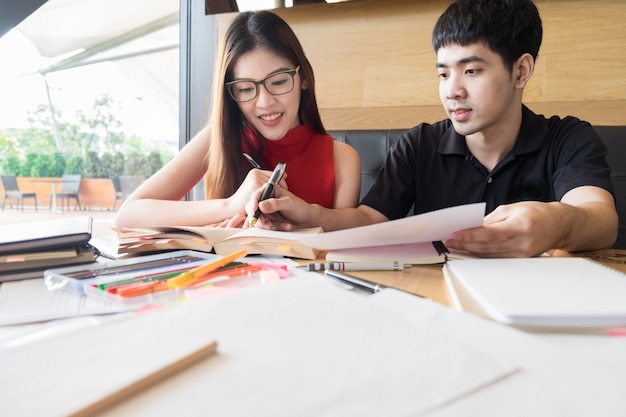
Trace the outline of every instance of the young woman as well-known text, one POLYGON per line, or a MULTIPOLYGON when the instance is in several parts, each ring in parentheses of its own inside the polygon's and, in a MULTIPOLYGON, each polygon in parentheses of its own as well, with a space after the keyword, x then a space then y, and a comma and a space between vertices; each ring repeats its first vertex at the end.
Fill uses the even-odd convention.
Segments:
POLYGON ((218 58, 213 85, 213 100, 208 124, 166 165, 141 185, 121 206, 116 217, 116 227, 127 227, 213 224, 231 227, 241 227, 246 219, 245 205, 252 193, 268 181, 273 169, 280 160, 287 163, 286 174, 280 184, 307 202, 330 208, 355 207, 359 197, 361 168, 358 153, 349 145, 335 141, 324 129, 316 103, 313 70, 295 34, 285 21, 270 11, 240 13, 229 27, 218 58), (182 197, 204 177, 206 201, 181 201, 182 197), (250 155, 252 163, 243 155, 250 155), (261 168, 252 168, 254 162, 261 168))

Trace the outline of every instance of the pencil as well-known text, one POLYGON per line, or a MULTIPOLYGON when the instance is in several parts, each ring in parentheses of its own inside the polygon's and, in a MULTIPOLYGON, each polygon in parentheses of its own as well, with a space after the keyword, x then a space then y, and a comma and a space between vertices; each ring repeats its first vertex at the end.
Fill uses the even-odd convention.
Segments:
POLYGON ((240 250, 209 263, 185 272, 176 277, 170 279, 166 282, 169 288, 182 288, 189 285, 202 276, 219 268, 237 259, 247 255, 247 250, 240 250))
POLYGON ((217 348, 217 341, 208 341, 200 346, 196 349, 166 364, 160 368, 137 377, 116 390, 113 390, 101 398, 93 402, 74 412, 72 416, 76 417, 91 416, 102 412, 108 408, 154 385, 199 362, 215 352, 217 348))

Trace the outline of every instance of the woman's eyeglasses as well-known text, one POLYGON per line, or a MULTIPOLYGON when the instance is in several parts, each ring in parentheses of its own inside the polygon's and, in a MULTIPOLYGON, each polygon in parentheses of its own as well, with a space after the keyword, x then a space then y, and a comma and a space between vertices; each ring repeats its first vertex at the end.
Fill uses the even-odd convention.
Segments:
POLYGON ((298 66, 294 69, 282 71, 270 75, 264 79, 259 81, 245 80, 237 80, 229 82, 225 84, 232 98, 238 102, 245 102, 253 100, 258 96, 258 86, 262 84, 271 95, 281 95, 286 94, 292 91, 294 87, 294 77, 299 72, 300 66, 298 66))

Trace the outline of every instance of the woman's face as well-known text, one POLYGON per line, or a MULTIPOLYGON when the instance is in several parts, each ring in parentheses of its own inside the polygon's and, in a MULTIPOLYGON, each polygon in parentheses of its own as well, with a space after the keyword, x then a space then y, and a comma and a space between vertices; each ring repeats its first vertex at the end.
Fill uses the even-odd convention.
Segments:
MULTIPOLYGON (((256 98, 249 101, 236 102, 245 118, 267 139, 276 141, 282 139, 290 129, 297 127, 300 123, 298 115, 300 101, 301 89, 307 89, 306 81, 301 83, 300 75, 296 74, 293 78, 294 84, 293 90, 285 94, 275 95, 270 94, 265 86, 261 84, 256 85, 257 91, 256 98)), ((294 70, 296 65, 288 60, 268 50, 257 48, 244 54, 237 59, 233 67, 234 81, 243 80, 260 81, 273 74, 287 70, 294 70)), ((292 77, 286 74, 287 79, 292 77)))

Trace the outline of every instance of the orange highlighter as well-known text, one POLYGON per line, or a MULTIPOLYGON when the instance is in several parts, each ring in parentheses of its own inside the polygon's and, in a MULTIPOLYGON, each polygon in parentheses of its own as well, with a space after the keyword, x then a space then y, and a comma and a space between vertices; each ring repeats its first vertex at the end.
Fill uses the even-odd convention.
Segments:
POLYGON ((209 263, 187 271, 171 279, 167 280, 167 286, 170 288, 184 288, 196 282, 200 278, 209 273, 214 271, 223 266, 237 259, 247 255, 247 250, 240 250, 209 263))
MULTIPOLYGON (((258 272, 264 269, 258 265, 241 265, 243 266, 231 267, 221 270, 217 270, 203 275, 191 282, 187 283, 187 286, 195 285, 203 282, 210 283, 213 279, 221 281, 235 277, 258 272)), ((152 282, 140 283, 136 285, 130 285, 118 289, 116 293, 118 296, 127 298, 140 296, 163 291, 171 290, 167 283, 171 278, 160 281, 152 282)))

